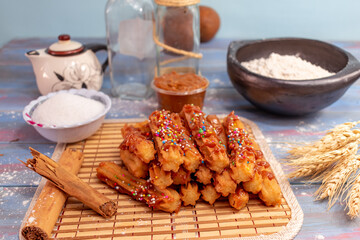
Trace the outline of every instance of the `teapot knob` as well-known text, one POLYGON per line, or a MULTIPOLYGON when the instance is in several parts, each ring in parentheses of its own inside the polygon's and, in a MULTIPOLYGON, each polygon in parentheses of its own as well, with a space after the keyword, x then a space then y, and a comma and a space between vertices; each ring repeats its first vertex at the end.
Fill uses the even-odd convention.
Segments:
POLYGON ((61 41, 66 41, 70 40, 70 35, 66 34, 62 34, 58 36, 58 40, 61 41))

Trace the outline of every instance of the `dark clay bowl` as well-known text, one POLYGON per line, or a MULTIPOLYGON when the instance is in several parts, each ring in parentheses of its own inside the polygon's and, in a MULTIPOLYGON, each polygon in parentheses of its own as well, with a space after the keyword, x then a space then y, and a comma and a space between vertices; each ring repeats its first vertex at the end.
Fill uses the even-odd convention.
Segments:
POLYGON ((296 38, 282 38, 278 39, 274 39, 247 41, 234 41, 230 43, 227 56, 227 72, 236 90, 255 106, 274 113, 286 115, 302 115, 316 112, 330 105, 340 98, 353 83, 357 80, 360 75, 360 64, 357 59, 349 53, 333 45, 323 42, 315 40, 296 38), (308 80, 282 80, 267 77, 251 72, 239 64, 242 62, 269 56, 273 52, 283 55, 295 55, 336 74, 332 76, 324 78, 308 80))

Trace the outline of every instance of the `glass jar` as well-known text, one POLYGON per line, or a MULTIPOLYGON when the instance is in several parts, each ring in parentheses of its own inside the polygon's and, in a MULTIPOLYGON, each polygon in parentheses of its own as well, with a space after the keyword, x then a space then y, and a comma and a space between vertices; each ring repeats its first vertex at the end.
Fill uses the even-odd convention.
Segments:
POLYGON ((155 42, 157 46, 156 71, 157 76, 172 72, 183 73, 192 73, 199 74, 199 59, 203 56, 199 54, 200 38, 199 11, 197 1, 191 1, 175 0, 171 1, 163 0, 154 0, 157 4, 155 17, 156 21, 156 31, 155 42))
POLYGON ((112 95, 127 99, 139 99, 148 97, 151 93, 150 83, 154 76, 154 72, 156 61, 156 56, 155 45, 153 39, 154 8, 152 0, 108 0, 106 7, 106 27, 107 39, 109 62, 110 76, 112 88, 112 95))

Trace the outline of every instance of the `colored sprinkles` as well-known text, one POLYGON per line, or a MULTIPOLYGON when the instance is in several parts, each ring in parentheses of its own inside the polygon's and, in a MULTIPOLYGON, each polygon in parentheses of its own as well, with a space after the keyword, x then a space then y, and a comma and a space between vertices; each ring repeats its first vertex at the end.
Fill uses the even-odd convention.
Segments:
MULTIPOLYGON (((230 149, 230 151, 235 153, 240 159, 245 159, 245 155, 244 154, 246 151, 255 153, 255 149, 252 147, 252 143, 249 137, 249 133, 244 129, 241 129, 237 128, 234 122, 237 120, 239 120, 238 116, 234 116, 236 117, 230 118, 231 121, 229 125, 227 135, 228 141, 228 145, 230 149)), ((247 160, 246 164, 250 164, 250 160, 247 160)))
MULTIPOLYGON (((155 136, 160 138, 163 145, 162 147, 167 144, 172 145, 178 146, 183 150, 185 150, 185 148, 190 148, 194 147, 194 145, 192 141, 192 136, 187 134, 182 126, 178 126, 178 124, 174 123, 170 113, 168 111, 162 110, 163 111, 159 111, 158 118, 158 126, 159 128, 155 134, 155 136)), ((167 148, 164 149, 167 151, 167 148)), ((185 152, 184 155, 185 157, 185 152)))

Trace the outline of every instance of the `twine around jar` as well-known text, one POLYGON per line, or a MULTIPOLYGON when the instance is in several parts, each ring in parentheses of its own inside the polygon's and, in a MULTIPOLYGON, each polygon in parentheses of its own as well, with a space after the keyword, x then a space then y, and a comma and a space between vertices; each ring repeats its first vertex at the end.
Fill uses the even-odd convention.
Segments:
POLYGON ((200 0, 155 0, 155 3, 159 5, 173 7, 180 7, 192 5, 199 4, 200 2, 200 0))
POLYGON ((161 47, 165 49, 170 52, 177 53, 175 54, 183 55, 188 57, 201 59, 202 58, 202 54, 201 53, 197 53, 183 50, 172 47, 166 44, 161 42, 158 38, 156 34, 156 26, 157 25, 153 24, 153 39, 156 44, 161 47))

